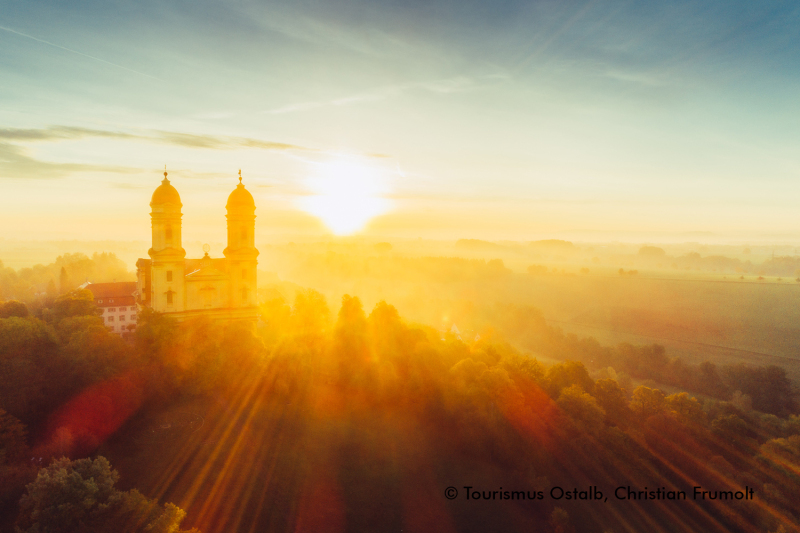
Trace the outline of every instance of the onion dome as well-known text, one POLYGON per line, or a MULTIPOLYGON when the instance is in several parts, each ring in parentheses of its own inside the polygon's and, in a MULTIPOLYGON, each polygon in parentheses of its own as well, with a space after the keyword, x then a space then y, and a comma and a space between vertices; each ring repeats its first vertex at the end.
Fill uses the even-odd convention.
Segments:
POLYGON ((251 210, 255 210, 255 204, 254 199, 251 193, 247 191, 242 183, 241 170, 239 172, 239 183, 232 193, 229 196, 226 206, 229 211, 233 209, 239 210, 244 209, 251 210))
POLYGON ((164 175, 164 179, 159 187, 153 193, 150 204, 151 206, 165 204, 174 204, 180 206, 182 205, 178 191, 173 187, 167 177, 167 173, 165 169, 164 175))

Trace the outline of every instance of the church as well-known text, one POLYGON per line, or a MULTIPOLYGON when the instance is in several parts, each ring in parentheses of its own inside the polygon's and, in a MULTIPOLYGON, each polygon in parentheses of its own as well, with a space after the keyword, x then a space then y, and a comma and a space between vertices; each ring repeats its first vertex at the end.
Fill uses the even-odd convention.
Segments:
POLYGON ((152 245, 148 252, 150 258, 137 260, 137 274, 136 299, 139 307, 147 307, 181 321, 200 315, 222 320, 240 320, 253 321, 257 319, 257 258, 259 253, 254 244, 255 220, 255 205, 253 197, 242 183, 241 171, 239 171, 239 183, 227 199, 227 245, 223 252, 224 258, 213 258, 208 255, 208 245, 204 246, 205 255, 198 259, 187 259, 182 244, 182 205, 179 193, 167 178, 166 170, 163 180, 153 193, 150 205, 151 209, 152 245))

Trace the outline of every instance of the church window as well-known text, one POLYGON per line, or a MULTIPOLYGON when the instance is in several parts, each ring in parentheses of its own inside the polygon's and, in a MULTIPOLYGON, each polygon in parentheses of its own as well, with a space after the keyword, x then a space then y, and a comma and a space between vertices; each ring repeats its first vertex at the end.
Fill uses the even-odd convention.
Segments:
POLYGON ((172 271, 167 271, 166 274, 166 280, 169 282, 173 281, 172 280, 172 271))
POLYGON ((120 321, 125 321, 125 315, 120 315, 119 320, 120 321))
POLYGON ((165 234, 166 238, 167 244, 172 244, 172 240, 173 236, 172 228, 171 226, 167 226, 165 234))
POLYGON ((114 316, 109 316, 108 319, 109 322, 113 322, 114 320, 114 316))
POLYGON ((110 312, 116 312, 116 308, 108 308, 107 311, 110 312))
POLYGON ((173 291, 169 291, 166 293, 167 297, 167 303, 168 305, 172 305, 173 303, 173 291))

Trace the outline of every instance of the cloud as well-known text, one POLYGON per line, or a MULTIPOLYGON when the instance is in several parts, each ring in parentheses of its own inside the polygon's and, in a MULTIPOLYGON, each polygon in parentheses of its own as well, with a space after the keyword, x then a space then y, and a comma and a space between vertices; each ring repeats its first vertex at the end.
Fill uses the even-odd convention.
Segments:
POLYGON ((328 48, 338 48, 369 57, 384 58, 406 54, 420 49, 420 43, 412 40, 407 40, 396 34, 385 31, 368 24, 355 28, 347 23, 321 13, 316 16, 309 15, 307 9, 300 12, 291 7, 281 8, 277 3, 263 4, 253 3, 245 8, 249 24, 253 23, 260 29, 278 33, 300 42, 313 44, 328 48))
POLYGON ((52 126, 47 128, 35 129, 0 128, 0 139, 12 141, 44 141, 67 140, 79 139, 89 137, 99 137, 125 139, 132 139, 138 137, 135 135, 119 132, 64 126, 52 126))
POLYGON ((308 110, 328 106, 342 106, 381 100, 412 90, 423 90, 431 93, 442 94, 449 94, 478 89, 508 80, 508 75, 499 73, 484 76, 474 77, 461 76, 424 82, 415 82, 377 88, 373 90, 324 101, 313 101, 290 104, 266 111, 270 114, 281 114, 308 110))
POLYGON ((142 172, 141 169, 119 166, 67 163, 46 162, 28 156, 23 148, 9 143, 0 143, 0 178, 24 178, 47 179, 61 178, 71 173, 78 172, 105 172, 123 174, 133 174, 142 172))
POLYGON ((150 134, 139 134, 65 126, 52 126, 46 128, 34 129, 0 128, 0 140, 23 142, 73 140, 91 137, 138 140, 162 144, 170 144, 184 147, 220 150, 243 148, 253 148, 269 150, 283 150, 316 151, 316 149, 285 143, 276 142, 244 137, 207 135, 155 130, 150 134))
POLYGON ((675 82, 663 74, 654 73, 648 72, 638 72, 631 70, 624 70, 620 68, 608 69, 604 74, 607 77, 625 83, 648 87, 663 87, 675 82))
POLYGON ((161 81, 161 79, 116 63, 94 56, 69 48, 26 34, 10 28, 0 26, 0 30, 12 33, 59 49, 88 58, 111 66, 120 69, 149 78, 161 81))
MULTIPOLYGON (((214 150, 254 149, 282 152, 288 154, 306 154, 302 157, 319 157, 330 153, 326 150, 307 147, 294 144, 270 141, 247 137, 206 135, 169 131, 152 130, 142 133, 133 133, 66 126, 52 126, 44 128, 0 128, 0 178, 23 178, 46 179, 59 178, 75 172, 109 172, 123 174, 142 173, 141 169, 119 166, 72 163, 64 163, 41 161, 29 155, 24 145, 33 143, 66 141, 90 138, 103 138, 146 142, 197 149, 214 150)), ((217 173, 198 173, 186 170, 185 175, 200 179, 217 178, 225 175, 217 173)), ((391 156, 378 153, 368 153, 360 156, 371 158, 386 158, 391 156)))
POLYGON ((280 150, 317 151, 316 149, 285 143, 275 142, 243 137, 223 136, 202 135, 162 131, 158 131, 155 137, 141 137, 143 139, 186 147, 221 150, 243 148, 254 148, 268 150, 280 150))

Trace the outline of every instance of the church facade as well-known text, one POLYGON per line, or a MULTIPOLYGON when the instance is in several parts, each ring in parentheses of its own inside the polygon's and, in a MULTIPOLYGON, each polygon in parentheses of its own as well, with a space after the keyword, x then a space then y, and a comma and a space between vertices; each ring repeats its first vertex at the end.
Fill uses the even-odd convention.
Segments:
POLYGON ((254 244, 255 218, 255 205, 253 197, 242 183, 241 170, 239 174, 239 184, 229 196, 227 203, 227 245, 223 252, 224 258, 210 258, 208 246, 204 247, 205 255, 198 259, 187 259, 181 238, 182 220, 180 195, 168 179, 165 170, 163 183, 154 191, 150 204, 151 209, 152 245, 148 252, 149 258, 137 260, 137 304, 181 320, 203 315, 222 320, 257 320, 257 258, 259 253, 254 244))

